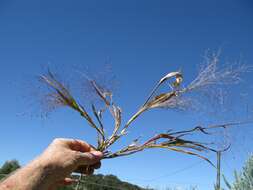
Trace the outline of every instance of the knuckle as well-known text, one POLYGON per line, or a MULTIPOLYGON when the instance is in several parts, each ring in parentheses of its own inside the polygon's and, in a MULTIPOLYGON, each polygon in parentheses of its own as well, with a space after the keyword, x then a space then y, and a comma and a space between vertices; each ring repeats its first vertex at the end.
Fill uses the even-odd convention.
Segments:
POLYGON ((88 165, 93 163, 94 162, 92 157, 93 156, 88 153, 84 153, 79 152, 75 153, 76 155, 75 154, 76 159, 75 160, 79 163, 85 164, 85 165, 87 164, 88 165))
POLYGON ((53 141, 53 143, 58 143, 63 141, 63 138, 55 138, 53 141))
POLYGON ((52 144, 55 144, 59 142, 59 138, 55 138, 52 142, 52 144))
POLYGON ((77 162, 81 162, 79 161, 82 160, 83 156, 81 153, 82 152, 75 151, 74 153, 73 151, 73 156, 75 161, 77 162))

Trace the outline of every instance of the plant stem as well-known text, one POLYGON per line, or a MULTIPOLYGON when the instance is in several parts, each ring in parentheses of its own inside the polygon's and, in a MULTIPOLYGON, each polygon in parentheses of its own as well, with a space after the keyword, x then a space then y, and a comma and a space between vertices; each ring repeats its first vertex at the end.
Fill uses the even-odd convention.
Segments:
POLYGON ((79 190, 79 187, 81 183, 83 175, 81 174, 80 174, 77 185, 76 184, 75 190, 79 190))

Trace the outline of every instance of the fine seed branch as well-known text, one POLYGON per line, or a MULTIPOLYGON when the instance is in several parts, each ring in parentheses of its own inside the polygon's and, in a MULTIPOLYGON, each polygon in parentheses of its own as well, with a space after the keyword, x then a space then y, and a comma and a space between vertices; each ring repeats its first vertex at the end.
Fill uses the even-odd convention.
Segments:
MULTIPOLYGON (((87 121, 89 125, 96 130, 98 134, 97 139, 97 144, 96 148, 104 153, 104 159, 113 158, 132 154, 146 149, 159 148, 166 149, 198 157, 205 160, 213 165, 211 161, 205 157, 200 153, 209 151, 213 152, 222 151, 212 148, 212 143, 196 142, 198 141, 189 140, 185 137, 199 133, 203 135, 213 135, 210 131, 219 128, 224 129, 231 126, 245 124, 248 122, 233 122, 220 125, 216 125, 205 127, 198 126, 189 130, 175 131, 170 131, 166 133, 158 134, 140 144, 139 139, 134 140, 131 144, 115 152, 111 152, 108 148, 122 137, 126 135, 129 127, 140 115, 149 110, 155 108, 180 109, 184 110, 192 106, 193 102, 191 98, 184 96, 193 92, 201 93, 203 91, 213 90, 224 85, 238 84, 241 80, 240 76, 244 73, 249 71, 250 68, 244 65, 232 66, 218 70, 218 55, 213 54, 213 55, 207 57, 205 67, 202 68, 197 76, 190 84, 183 88, 181 84, 183 81, 183 74, 179 71, 169 73, 160 79, 151 92, 144 103, 131 118, 127 121, 125 125, 122 125, 122 109, 113 102, 113 94, 99 85, 97 81, 86 78, 95 93, 102 101, 104 105, 103 109, 99 109, 93 104, 91 104, 91 108, 93 117, 88 113, 87 109, 76 100, 72 95, 70 91, 63 83, 58 80, 52 72, 48 70, 47 74, 39 76, 39 80, 49 87, 49 94, 46 95, 47 102, 55 107, 62 106, 66 106, 76 111, 87 121), (107 109, 109 111, 114 121, 114 127, 111 135, 106 135, 102 118, 104 113, 107 109), (163 84, 168 84, 167 92, 162 93, 158 93, 158 91, 163 84)), ((223 151, 228 149, 230 145, 223 150, 223 151)))

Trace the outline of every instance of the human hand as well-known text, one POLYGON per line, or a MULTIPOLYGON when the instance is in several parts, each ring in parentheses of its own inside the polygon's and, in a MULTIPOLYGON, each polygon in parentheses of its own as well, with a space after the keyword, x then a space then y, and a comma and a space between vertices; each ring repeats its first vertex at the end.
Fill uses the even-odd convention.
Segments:
POLYGON ((47 168, 49 175, 48 177, 51 189, 60 185, 67 185, 72 183, 77 181, 68 177, 73 172, 77 172, 87 174, 92 174, 94 171, 94 169, 98 169, 101 165, 100 160, 103 156, 102 152, 97 151, 84 141, 78 140, 58 138, 54 140, 44 152, 38 159, 40 163, 47 168))
POLYGON ((100 161, 104 155, 101 152, 97 151, 85 142, 80 140, 66 139, 55 139, 41 155, 36 159, 30 163, 26 166, 16 171, 16 172, 0 182, 0 189, 7 190, 28 190, 26 189, 35 190, 53 190, 62 185, 67 185, 71 184, 77 180, 70 179, 69 175, 75 171, 82 173, 88 174, 92 174, 95 169, 99 168, 101 164, 100 161))

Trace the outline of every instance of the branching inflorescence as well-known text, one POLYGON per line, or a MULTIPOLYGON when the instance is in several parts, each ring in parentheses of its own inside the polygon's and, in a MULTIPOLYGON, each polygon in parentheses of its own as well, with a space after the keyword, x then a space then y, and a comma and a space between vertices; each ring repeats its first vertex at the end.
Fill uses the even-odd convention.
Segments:
POLYGON ((191 98, 187 97, 187 94, 195 91, 204 90, 218 86, 237 83, 241 81, 240 75, 250 69, 244 65, 230 66, 219 70, 217 66, 219 61, 217 55, 212 55, 207 57, 207 64, 202 68, 197 76, 190 84, 185 87, 182 87, 183 75, 180 71, 172 72, 161 78, 144 103, 134 115, 123 125, 122 122, 122 112, 120 107, 116 105, 112 98, 113 94, 109 91, 104 89, 94 80, 90 79, 86 79, 92 87, 96 94, 102 101, 104 104, 104 109, 99 109, 93 104, 91 104, 91 113, 88 112, 72 95, 69 89, 58 80, 53 73, 49 69, 46 75, 40 75, 38 79, 49 87, 50 91, 46 96, 48 102, 57 106, 67 106, 78 112, 87 121, 89 125, 97 131, 98 135, 97 145, 96 149, 102 151, 104 154, 104 159, 128 155, 147 149, 156 148, 162 148, 187 154, 199 157, 207 161, 213 165, 210 160, 203 156, 200 152, 207 151, 217 152, 221 150, 216 150, 209 146, 211 144, 189 140, 186 137, 193 134, 198 133, 205 135, 210 135, 209 130, 216 128, 225 128, 229 126, 241 124, 242 123, 229 123, 205 127, 198 126, 188 130, 178 131, 170 131, 166 133, 158 134, 142 143, 138 142, 138 139, 129 145, 117 151, 113 152, 109 150, 110 146, 127 134, 129 128, 136 119, 145 112, 154 108, 181 109, 189 107, 191 103, 191 98), (109 110, 114 120, 114 129, 111 135, 106 136, 102 116, 106 109, 109 110), (168 91, 157 95, 155 95, 160 87, 163 83, 168 83, 168 91))

